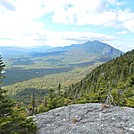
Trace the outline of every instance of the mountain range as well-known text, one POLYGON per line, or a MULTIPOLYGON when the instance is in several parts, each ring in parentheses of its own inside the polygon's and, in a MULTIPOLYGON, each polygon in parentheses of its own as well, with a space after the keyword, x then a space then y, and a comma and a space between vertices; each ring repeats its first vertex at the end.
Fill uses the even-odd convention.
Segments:
POLYGON ((10 90, 15 98, 17 98, 21 96, 22 100, 27 95, 31 96, 30 95, 32 90, 38 90, 41 97, 44 93, 45 95, 47 91, 50 87, 55 88, 57 88, 58 83, 62 83, 62 88, 70 86, 72 83, 76 83, 82 79, 88 74, 97 66, 101 64, 119 56, 124 52, 119 51, 121 50, 116 49, 109 45, 98 41, 89 41, 82 44, 73 44, 70 46, 52 48, 46 47, 48 48, 42 47, 26 49, 15 48, 17 49, 10 48, 8 51, 1 51, 1 53, 4 52, 5 56, 9 51, 11 55, 13 51, 11 51, 12 49, 17 52, 16 53, 21 51, 23 53, 18 53, 17 56, 13 55, 14 56, 10 55, 11 56, 4 60, 6 65, 5 74, 6 78, 4 81, 4 85, 6 89, 10 90))
POLYGON ((0 56, 1 54, 3 58, 6 59, 14 58, 18 57, 23 56, 26 54, 28 54, 32 52, 43 52, 47 50, 53 48, 49 46, 45 46, 31 47, 24 47, 10 46, 0 46, 0 56))
POLYGON ((69 46, 61 47, 56 47, 54 48, 46 46, 42 46, 30 48, 12 47, 0 47, 0 53, 3 54, 5 60, 6 68, 5 70, 7 78, 5 81, 5 85, 13 84, 17 82, 28 80, 35 78, 44 76, 57 73, 66 72, 70 71, 74 69, 81 68, 89 66, 93 66, 93 65, 102 63, 110 60, 118 56, 124 52, 119 51, 121 50, 116 49, 109 45, 98 41, 89 41, 82 44, 73 44, 69 46))

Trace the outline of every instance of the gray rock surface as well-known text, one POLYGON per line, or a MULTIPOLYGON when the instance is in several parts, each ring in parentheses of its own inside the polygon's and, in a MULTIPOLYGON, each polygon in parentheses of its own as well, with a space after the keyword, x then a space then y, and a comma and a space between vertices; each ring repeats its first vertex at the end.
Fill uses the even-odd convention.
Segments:
POLYGON ((94 103, 90 103, 88 104, 77 104, 59 108, 50 111, 45 113, 34 115, 35 119, 39 128, 37 134, 134 134, 134 108, 122 107, 111 106, 110 108, 102 108, 102 104, 94 103))

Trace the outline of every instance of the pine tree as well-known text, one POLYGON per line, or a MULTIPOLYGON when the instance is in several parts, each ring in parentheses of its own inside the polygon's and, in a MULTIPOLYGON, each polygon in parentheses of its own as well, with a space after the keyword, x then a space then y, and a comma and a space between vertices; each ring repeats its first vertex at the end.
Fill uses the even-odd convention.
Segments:
MULTIPOLYGON (((3 90, 0 86, 0 114, 1 120, 5 118, 6 117, 7 117, 12 114, 12 108, 14 103, 12 103, 14 102, 8 99, 7 98, 5 95, 7 92, 4 88, 3 90)), ((1 56, 0 59, 0 83, 2 86, 2 80, 4 77, 2 72, 5 66, 3 63, 1 56)))
POLYGON ((59 82, 58 89, 58 94, 60 97, 61 91, 61 84, 59 82))
MULTIPOLYGON (((34 134, 36 131, 36 127, 33 122, 32 119, 29 119, 27 118, 23 115, 14 109, 14 101, 9 99, 7 95, 6 96, 7 91, 4 89, 0 87, 0 134, 34 134)), ((0 59, 0 85, 2 85, 2 80, 4 77, 2 72, 5 66, 3 63, 1 56, 0 59)))

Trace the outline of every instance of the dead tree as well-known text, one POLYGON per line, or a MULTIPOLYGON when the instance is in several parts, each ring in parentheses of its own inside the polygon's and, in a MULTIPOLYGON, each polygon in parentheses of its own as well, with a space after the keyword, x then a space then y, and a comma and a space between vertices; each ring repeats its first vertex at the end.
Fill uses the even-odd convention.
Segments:
POLYGON ((107 95, 106 104, 110 105, 111 107, 111 104, 115 105, 113 97, 111 94, 111 89, 110 87, 107 95))

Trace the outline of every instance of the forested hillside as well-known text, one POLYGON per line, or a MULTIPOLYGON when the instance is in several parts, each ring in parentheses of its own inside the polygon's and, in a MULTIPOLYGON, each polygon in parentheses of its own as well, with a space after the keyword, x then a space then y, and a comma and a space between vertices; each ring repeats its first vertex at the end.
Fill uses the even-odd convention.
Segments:
POLYGON ((32 81, 31 81, 15 84, 11 87, 7 87, 11 94, 10 95, 23 104, 24 103, 28 106, 29 110, 32 106, 33 101, 35 103, 34 104, 37 109, 35 112, 42 112, 58 107, 75 103, 87 103, 91 102, 108 103, 115 105, 126 106, 134 107, 134 50, 131 51, 126 53, 106 63, 100 65, 94 69, 83 79, 79 82, 75 84, 75 79, 73 76, 73 72, 71 72, 72 76, 72 80, 71 78, 71 74, 66 76, 66 73, 53 75, 48 79, 48 77, 44 78, 42 76, 42 81, 36 79, 32 81), (71 79, 74 84, 71 85, 69 83, 71 83, 71 79), (70 85, 69 88, 65 85, 70 85), (40 84, 44 82, 44 85, 40 84), (40 88, 38 88, 38 85, 40 85, 40 88), (46 82, 48 81, 46 80, 50 81, 52 82, 46 82), (55 77, 55 79, 52 78, 55 77), (70 81, 67 80, 70 79, 70 81), (33 86, 36 85, 36 87, 33 86), (60 81, 61 83, 58 82, 60 81))
POLYGON ((42 112, 47 111, 54 108, 66 105, 81 103, 106 103, 114 105, 125 106, 134 107, 134 50, 130 51, 125 54, 99 66, 96 68, 83 79, 79 82, 75 84, 73 84, 69 87, 64 89, 64 91, 61 87, 63 86, 61 84, 57 84, 57 88, 49 88, 48 91, 47 95, 45 97, 41 102, 37 104, 38 106, 38 112, 42 112))
POLYGON ((41 100, 48 92, 48 90, 52 87, 56 91, 59 83, 61 84, 61 88, 62 90, 66 87, 68 87, 72 85, 74 83, 76 83, 82 79, 87 75, 85 74, 89 74, 95 67, 99 65, 100 64, 94 64, 96 65, 82 68, 75 69, 68 72, 65 72, 53 74, 37 78, 29 79, 31 80, 26 80, 22 82, 18 82, 12 85, 6 86, 2 88, 4 88, 8 90, 11 97, 17 101, 19 102, 23 101, 25 103, 26 101, 28 105, 29 104, 31 99, 29 98, 31 97, 33 92, 38 92, 36 96, 38 96, 38 100, 41 100))
POLYGON ((117 105, 124 105, 134 107, 134 50, 130 51, 125 54, 99 66, 96 68, 89 74, 80 82, 76 84, 71 86, 66 92, 69 99, 73 100, 77 103, 96 102, 100 102, 105 103, 103 102, 109 101, 114 104, 117 105))
MULTIPOLYGON (((91 62, 93 57, 87 57, 90 55, 81 58, 87 61, 84 62, 84 67, 81 62, 80 57, 79 57, 79 61, 74 61, 77 63, 73 64, 69 60, 69 56, 67 56, 69 62, 70 63, 66 62, 74 69, 67 72, 66 71, 61 73, 59 72, 54 74, 37 78, 26 80, 22 82, 16 83, 12 85, 6 86, 4 88, 8 89, 10 96, 18 102, 22 107, 27 107, 30 111, 30 109, 34 109, 32 113, 44 112, 45 111, 58 107, 65 105, 69 105, 75 103, 79 103, 98 102, 102 103, 106 102, 111 103, 115 105, 124 105, 134 107, 134 88, 133 84, 134 80, 134 50, 123 55, 120 52, 120 56, 106 63, 102 64, 104 60, 100 62, 96 59, 94 64, 89 66, 85 63, 91 62), (77 66, 82 64, 82 67, 80 66, 77 66), (94 67, 100 65, 96 68, 94 67)), ((117 52, 110 49, 104 47, 103 52, 110 54, 112 52, 117 52)), ((36 70, 36 74, 43 74, 43 71, 36 70)), ((83 44, 87 47, 91 42, 83 44)), ((94 45, 98 46, 95 40, 94 45)), ((105 46, 105 44, 102 44, 99 46, 105 46)), ((74 50, 75 45, 72 46, 74 50)), ((48 73, 47 71, 45 70, 44 72, 48 73)), ((75 56, 76 60, 78 57, 75 56)), ((13 77, 8 77, 11 79, 13 77)), ((17 76, 21 76, 20 74, 17 76)), ((30 75, 29 73, 26 74, 30 75)), ((95 51, 95 49, 92 50, 95 51)))

